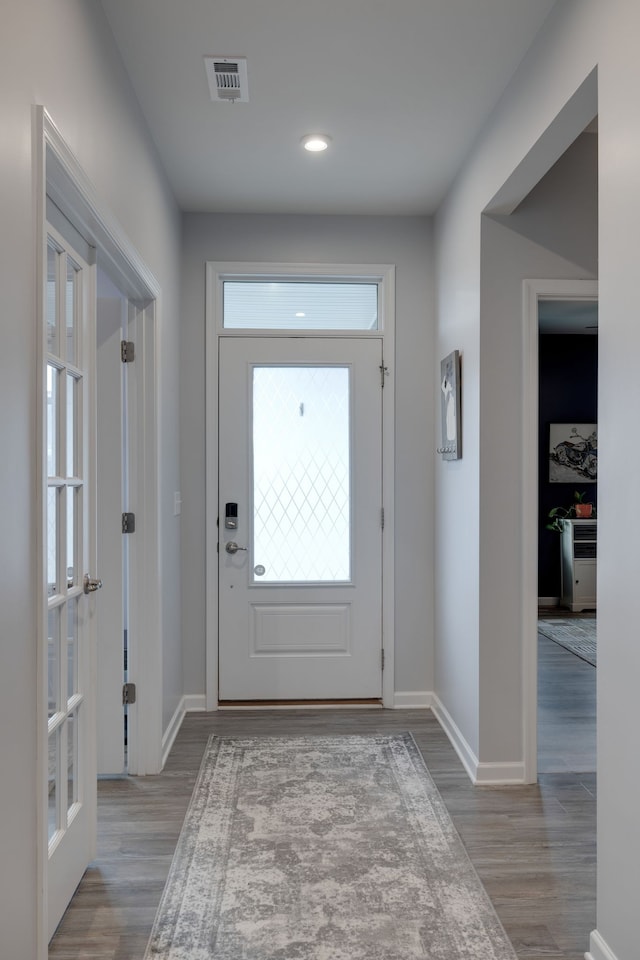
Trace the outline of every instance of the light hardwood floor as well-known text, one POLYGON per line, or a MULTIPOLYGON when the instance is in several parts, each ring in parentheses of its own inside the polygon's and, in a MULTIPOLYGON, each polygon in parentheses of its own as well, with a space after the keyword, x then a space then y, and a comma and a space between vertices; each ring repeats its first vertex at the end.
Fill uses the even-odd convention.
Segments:
POLYGON ((99 782, 99 855, 88 870, 50 946, 50 960, 142 960, 152 924, 208 735, 234 735, 393 732, 411 730, 470 855, 521 960, 583 960, 590 930, 595 927, 595 670, 552 642, 540 638, 540 752, 542 772, 537 786, 474 789, 442 730, 429 711, 319 710, 192 714, 186 718, 162 775, 99 782))

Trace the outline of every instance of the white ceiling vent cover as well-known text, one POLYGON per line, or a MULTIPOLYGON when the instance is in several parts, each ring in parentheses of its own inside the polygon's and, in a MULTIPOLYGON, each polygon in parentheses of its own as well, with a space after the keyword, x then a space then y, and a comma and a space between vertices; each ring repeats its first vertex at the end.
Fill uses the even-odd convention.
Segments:
POLYGON ((247 62, 246 58, 205 56, 205 65, 212 101, 243 102, 249 102, 248 87, 247 62))

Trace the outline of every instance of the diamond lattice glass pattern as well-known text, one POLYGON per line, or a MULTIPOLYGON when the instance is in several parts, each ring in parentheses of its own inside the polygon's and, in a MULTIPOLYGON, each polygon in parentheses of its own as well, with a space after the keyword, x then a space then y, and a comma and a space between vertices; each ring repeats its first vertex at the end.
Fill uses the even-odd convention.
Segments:
POLYGON ((350 477, 349 368, 345 366, 299 367, 254 367, 253 388, 253 482, 254 524, 253 563, 265 568, 264 575, 254 577, 254 582, 344 582, 350 580, 350 477))

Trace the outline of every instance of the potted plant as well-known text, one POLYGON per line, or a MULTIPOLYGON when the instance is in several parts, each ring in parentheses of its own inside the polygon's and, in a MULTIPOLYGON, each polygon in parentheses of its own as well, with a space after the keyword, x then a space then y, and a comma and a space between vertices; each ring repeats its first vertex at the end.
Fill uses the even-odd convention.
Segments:
POLYGON ((562 532, 562 520, 571 518, 584 519, 595 517, 595 508, 592 502, 586 500, 586 492, 574 491, 574 496, 573 503, 568 507, 557 506, 551 509, 548 515, 550 521, 546 526, 547 529, 559 532, 562 532))

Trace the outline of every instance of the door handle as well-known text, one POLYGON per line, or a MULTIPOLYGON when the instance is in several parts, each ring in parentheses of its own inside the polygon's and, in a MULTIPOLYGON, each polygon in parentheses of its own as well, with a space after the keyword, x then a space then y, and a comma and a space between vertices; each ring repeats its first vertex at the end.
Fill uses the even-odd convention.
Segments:
POLYGON ((101 589, 103 584, 101 579, 95 579, 90 577, 89 574, 85 574, 83 582, 83 592, 87 595, 101 589))
POLYGON ((225 544, 225 549, 227 553, 233 555, 240 551, 247 551, 247 548, 239 546, 236 542, 230 541, 225 544))

